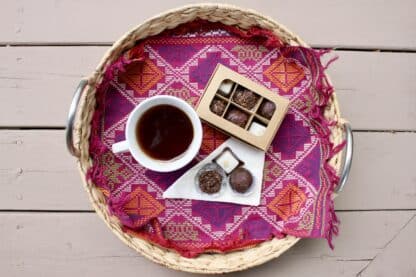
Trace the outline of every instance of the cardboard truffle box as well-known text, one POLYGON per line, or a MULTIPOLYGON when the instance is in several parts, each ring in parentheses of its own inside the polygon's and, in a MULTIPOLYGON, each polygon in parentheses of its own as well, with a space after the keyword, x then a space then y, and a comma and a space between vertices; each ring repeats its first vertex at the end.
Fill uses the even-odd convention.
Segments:
POLYGON ((200 100, 197 108, 197 112, 201 119, 218 129, 226 133, 252 145, 262 150, 267 151, 289 107, 289 100, 276 94, 265 87, 220 64, 218 64, 211 77, 200 100))

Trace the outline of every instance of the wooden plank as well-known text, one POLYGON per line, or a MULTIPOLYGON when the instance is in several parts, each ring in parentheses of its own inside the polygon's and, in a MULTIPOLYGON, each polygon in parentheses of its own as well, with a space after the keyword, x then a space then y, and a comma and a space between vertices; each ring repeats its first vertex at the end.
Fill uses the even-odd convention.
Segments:
POLYGON ((87 199, 87 195, 82 186, 80 176, 76 167, 75 158, 69 155, 65 147, 65 142, 64 131, 0 131, 0 151, 1 155, 0 162, 0 185, 2 189, 0 205, 2 209, 35 209, 58 210, 72 209, 73 210, 92 210, 87 199))
MULTIPOLYGON (((2 62, 0 69, 0 89, 4 92, 0 94, 0 126, 51 126, 55 127, 64 126, 68 109, 74 89, 83 75, 88 75, 99 61, 107 47, 0 47, 0 58, 2 62)), ((416 53, 392 53, 336 51, 340 59, 330 66, 329 72, 337 91, 343 116, 351 121, 354 129, 363 129, 416 130, 416 93, 416 83, 413 78, 416 74, 416 53)))
MULTIPOLYGON (((66 153, 63 131, 44 130, 34 131, 10 131, 2 130, 0 134, 0 151, 2 155, 0 159, 0 185, 2 189, 0 196, 0 209, 21 209, 58 210, 87 210, 91 209, 81 185, 80 177, 76 168, 75 158, 66 153)), ((416 154, 416 148, 412 146, 416 138, 416 133, 360 133, 355 133, 355 149, 353 165, 350 178, 343 192, 336 200, 336 209, 341 210, 393 209, 416 209, 416 189, 415 184, 416 174, 413 161, 416 154)))
POLYGON ((0 69, 0 88, 2 92, 0 96, 0 126, 38 126, 61 127, 65 125, 68 110, 75 89, 83 75, 91 73, 105 51, 106 47, 6 47, 0 49, 0 58, 2 62, 0 69))
POLYGON ((339 59, 330 66, 328 71, 335 87, 339 102, 342 116, 349 120, 355 130, 395 130, 416 130, 416 84, 414 81, 416 74, 416 53, 393 53, 337 51, 339 59))
POLYGON ((371 133, 354 133, 354 154, 350 178, 344 190, 336 201, 336 209, 416 209, 416 173, 414 169, 414 158, 416 154, 416 149, 413 144, 416 137, 416 133, 371 133))
MULTIPOLYGON (((190 276, 190 274, 173 271, 157 265, 138 255, 119 241, 105 226, 95 214, 61 213, 0 213, 0 238, 2 246, 0 250, 0 265, 4 276, 26 276, 30 274, 36 276, 56 276, 56 271, 62 276, 111 276, 137 272, 141 274, 153 274, 153 276, 190 276)), ((331 251, 324 240, 303 240, 282 256, 262 266, 230 276, 277 276, 303 276, 306 268, 309 276, 338 276, 342 274, 346 276, 354 276, 382 251, 382 247, 391 240, 415 213, 410 211, 397 212, 346 212, 340 214, 343 224, 340 235, 335 241, 335 251, 331 251)), ((415 269, 415 264, 408 260, 406 267, 415 269)))
POLYGON ((391 240, 384 246, 383 251, 376 256, 374 260, 370 263, 360 272, 359 276, 396 276, 409 277, 416 276, 416 265, 415 261, 416 251, 415 245, 416 223, 416 215, 414 215, 401 229, 392 240, 391 240))
MULTIPOLYGON (((279 21, 290 28, 306 41, 316 46, 330 46, 354 48, 375 48, 416 49, 416 19, 412 11, 416 8, 415 1, 405 0, 398 3, 392 0, 384 1, 338 1, 324 0, 295 2, 282 0, 269 1, 229 0, 224 2, 254 9, 279 21), (377 15, 376 19, 368 15, 377 15)), ((192 0, 156 1, 126 1, 119 5, 115 5, 112 1, 91 0, 87 1, 56 1, 50 0, 39 2, 6 0, 3 4, 0 13, 0 43, 91 43, 110 42, 115 40, 132 27, 155 15, 168 9, 196 2, 192 0), (44 17, 39 17, 39 13, 49 15, 44 17)))

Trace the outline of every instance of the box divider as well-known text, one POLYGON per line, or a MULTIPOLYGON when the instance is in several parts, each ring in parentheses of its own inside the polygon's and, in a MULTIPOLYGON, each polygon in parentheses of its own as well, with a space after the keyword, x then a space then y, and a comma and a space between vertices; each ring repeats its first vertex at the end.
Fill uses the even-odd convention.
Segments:
POLYGON ((255 116, 254 112, 253 114, 252 112, 247 123, 244 129, 247 130, 248 130, 255 116))
MULTIPOLYGON (((253 113, 257 114, 257 112, 260 106, 265 98, 264 97, 256 93, 256 95, 260 96, 259 97, 259 98, 256 104, 253 109, 253 113)), ((253 93, 255 93, 254 91, 253 93)))
POLYGON ((265 126, 267 127, 270 121, 270 120, 267 119, 263 117, 258 114, 255 114, 255 117, 261 122, 267 125, 265 126))

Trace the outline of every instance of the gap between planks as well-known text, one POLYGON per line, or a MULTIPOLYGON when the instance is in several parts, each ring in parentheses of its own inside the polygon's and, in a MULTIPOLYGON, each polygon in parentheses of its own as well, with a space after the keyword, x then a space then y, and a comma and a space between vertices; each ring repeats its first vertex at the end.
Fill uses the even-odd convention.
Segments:
MULTIPOLYGON (((45 130, 43 131, 56 130, 66 130, 66 127, 58 126, 60 127, 46 126, 0 126, 0 130, 9 131, 7 130, 14 131, 20 131, 18 130, 27 131, 33 130, 37 131, 40 131, 45 130)), ((389 133, 393 134, 398 133, 416 133, 416 130, 398 130, 394 129, 392 130, 366 129, 354 129, 353 127, 353 133, 389 133)))
MULTIPOLYGON (((72 209, 64 210, 57 210, 49 209, 45 210, 39 209, 0 209, 0 214, 3 213, 22 213, 41 214, 66 213, 76 214, 79 213, 95 213, 95 211, 93 210, 70 210, 72 209)), ((336 209, 334 210, 338 213, 351 213, 372 212, 408 212, 415 211, 416 213, 416 209, 403 209, 399 208, 397 209, 359 209, 355 210, 349 209, 342 210, 344 209, 336 209)))
MULTIPOLYGON (((52 42, 21 42, 23 43, 15 42, 0 42, 0 47, 95 47, 106 46, 110 47, 113 46, 114 42, 52 42)), ((317 50, 321 50, 330 49, 334 51, 367 52, 393 53, 416 53, 416 49, 396 48, 388 48, 390 47, 382 48, 375 48, 367 47, 369 48, 359 47, 336 47, 329 45, 310 45, 310 47, 317 50)))

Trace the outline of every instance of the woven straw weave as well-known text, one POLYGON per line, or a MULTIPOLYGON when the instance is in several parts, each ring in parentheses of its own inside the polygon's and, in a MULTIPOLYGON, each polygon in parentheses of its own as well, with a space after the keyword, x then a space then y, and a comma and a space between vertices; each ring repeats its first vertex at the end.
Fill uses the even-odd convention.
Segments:
MULTIPOLYGON (((94 209, 112 231, 116 235, 129 246, 146 257, 155 262, 174 269, 197 273, 222 273, 243 270, 266 262, 277 257, 294 245, 300 239, 289 235, 283 239, 273 239, 247 249, 222 254, 214 253, 207 253, 191 259, 183 257, 171 250, 165 249, 146 241, 123 232, 117 218, 110 215, 104 197, 91 181, 87 181, 85 177, 88 169, 93 165, 89 155, 89 147, 90 125, 95 106, 95 94, 97 85, 103 80, 104 73, 108 65, 112 64, 123 52, 133 47, 138 40, 158 34, 167 29, 172 29, 179 25, 199 18, 214 22, 220 22, 227 25, 235 25, 243 29, 247 29, 251 27, 256 26, 273 31, 286 44, 308 47, 306 43, 282 25, 252 10, 244 10, 234 6, 214 4, 199 4, 187 6, 161 14, 146 21, 128 32, 111 47, 104 56, 93 74, 88 78, 88 82, 79 105, 75 126, 76 141, 80 152, 79 165, 80 172, 84 181, 84 186, 94 209)), ((329 119, 338 121, 338 124, 331 129, 331 140, 336 145, 342 142, 343 136, 343 121, 340 117, 338 103, 334 93, 326 109, 325 116, 329 119)), ((342 153, 338 153, 331 161, 331 165, 339 172, 342 153)))

